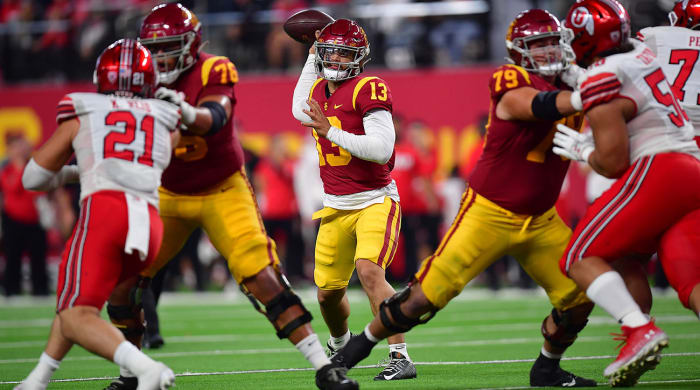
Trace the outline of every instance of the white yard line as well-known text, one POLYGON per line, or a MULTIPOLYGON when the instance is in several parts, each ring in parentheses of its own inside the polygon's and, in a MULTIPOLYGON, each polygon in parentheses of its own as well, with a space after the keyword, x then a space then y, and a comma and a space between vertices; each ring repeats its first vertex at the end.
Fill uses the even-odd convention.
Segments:
MULTIPOLYGON (((282 369, 250 370, 213 372, 187 372, 175 374, 179 377, 192 376, 227 375, 235 375, 257 373, 291 372, 296 371, 312 371, 314 368, 286 368, 282 369)), ((526 363, 532 362, 536 359, 516 359, 514 360, 496 360, 474 361, 434 362, 415 362, 416 365, 474 365, 497 364, 526 363)), ((79 378, 59 379, 53 380, 50 382, 78 382, 104 380, 115 379, 114 377, 92 377, 90 378, 79 378)), ((685 383, 691 383, 700 382, 700 379, 688 379, 684 380, 641 381, 640 384, 662 384, 685 383)), ((609 356, 591 356, 583 357, 565 358, 562 360, 597 360, 615 358, 611 355, 609 356)), ((663 354, 664 357, 673 357, 696 356, 700 355, 700 351, 691 353, 673 353, 663 354)), ((530 387, 502 387, 489 389, 507 390, 514 389, 527 389, 530 387)), ((0 381, 0 384, 16 384, 21 383, 18 381, 0 381)), ((356 368, 375 368, 377 365, 356 366, 356 368)), ((220 351, 208 352, 213 355, 220 351)), ((172 356, 175 354, 166 354, 172 356)))

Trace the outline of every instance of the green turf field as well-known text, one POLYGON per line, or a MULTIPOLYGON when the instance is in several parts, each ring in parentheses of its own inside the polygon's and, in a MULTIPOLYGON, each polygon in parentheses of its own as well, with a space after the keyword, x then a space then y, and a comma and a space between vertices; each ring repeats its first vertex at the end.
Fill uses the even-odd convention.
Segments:
MULTIPOLYGON (((371 356, 350 372, 363 389, 430 389, 527 388, 529 369, 541 346, 540 323, 549 310, 546 298, 540 293, 491 294, 467 292, 455 299, 428 324, 416 328, 408 335, 409 353, 417 365, 418 379, 393 382, 375 382, 371 379, 381 370, 375 365, 389 353, 385 343, 378 345, 371 356)), ((168 364, 177 373, 177 389, 314 389, 313 372, 303 358, 291 344, 277 339, 270 324, 239 295, 166 295, 160 307, 162 332, 166 342, 162 349, 147 351, 149 355, 168 364)), ((655 371, 648 372, 637 387, 648 389, 700 389, 700 324, 691 312, 681 307, 673 294, 655 298, 652 314, 671 339, 661 364, 655 371)), ((52 301, 30 301, 21 299, 2 303, 0 307, 0 389, 10 389, 31 370, 43 348, 53 313, 52 301)), ((602 370, 616 356, 616 344, 608 333, 619 332, 619 328, 603 311, 596 309, 588 325, 567 355, 568 359, 561 365, 582 376, 593 378, 605 386, 602 370)), ((119 372, 115 365, 75 347, 62 363, 48 389, 101 389, 119 372)), ((363 293, 354 290, 352 297, 351 330, 358 333, 370 318, 369 308, 363 293)), ((300 293, 315 317, 313 324, 324 344, 328 334, 320 315, 313 290, 300 293)))

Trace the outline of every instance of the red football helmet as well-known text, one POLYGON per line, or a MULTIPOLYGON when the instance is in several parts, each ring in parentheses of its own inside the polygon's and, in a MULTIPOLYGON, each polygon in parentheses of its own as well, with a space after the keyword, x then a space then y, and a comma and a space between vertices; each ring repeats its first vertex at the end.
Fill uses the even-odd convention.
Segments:
POLYGON ((579 65, 586 66, 590 64, 595 56, 618 47, 627 42, 630 37, 630 19, 628 13, 617 0, 578 0, 570 8, 563 26, 572 29, 574 36, 571 45, 576 55, 576 59, 579 65))
POLYGON ((152 97, 157 84, 158 75, 152 55, 145 47, 135 40, 131 39, 122 39, 115 42, 105 49, 98 58, 93 76, 93 81, 97 86, 99 93, 108 94, 112 93, 120 96, 130 96, 152 97))
POLYGON ((182 72, 190 68, 196 62, 201 42, 201 25, 196 15, 179 3, 157 5, 143 21, 139 37, 141 43, 151 50, 158 65, 160 73, 159 81, 164 84, 173 84, 182 72))
POLYGON ((315 62, 317 74, 322 78, 333 81, 339 81, 353 78, 362 72, 366 63, 370 60, 369 54, 370 50, 369 42, 363 28, 353 21, 346 19, 338 19, 324 27, 314 44, 316 52, 315 62), (347 58, 352 58, 350 62, 340 61, 338 57, 333 57, 334 54, 347 58))
POLYGON ((575 57, 570 45, 572 35, 571 31, 563 28, 558 19, 546 10, 538 9, 532 9, 520 13, 510 24, 506 37, 506 46, 511 61, 527 70, 547 76, 555 75, 564 70, 574 61, 575 57), (558 40, 558 45, 533 45, 534 42, 554 37, 558 40))
POLYGON ((700 0, 678 0, 671 11, 668 15, 670 23, 673 26, 685 27, 692 29, 700 28, 700 0))

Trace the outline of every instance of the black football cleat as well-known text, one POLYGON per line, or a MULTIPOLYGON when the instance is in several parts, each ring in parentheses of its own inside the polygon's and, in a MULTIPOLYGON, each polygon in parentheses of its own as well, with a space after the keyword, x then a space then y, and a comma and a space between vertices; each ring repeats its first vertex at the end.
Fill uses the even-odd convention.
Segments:
POLYGON ((558 367, 553 370, 543 370, 536 365, 531 369, 530 376, 530 386, 537 387, 593 387, 597 386, 597 382, 594 380, 583 378, 575 375, 558 367))
POLYGON ((403 379, 412 379, 417 377, 416 369, 414 364, 399 352, 390 352, 390 360, 388 364, 384 369, 384 370, 374 377, 374 381, 402 380, 403 379))
POLYGON ((104 390, 136 390, 138 386, 138 381, 136 377, 127 377, 121 376, 109 384, 104 390))
POLYGON ((324 366, 316 372, 315 380, 317 387, 321 390, 359 390, 359 384, 354 380, 346 376, 347 368, 339 366, 333 363, 324 366))
POLYGON ((164 340, 160 334, 160 333, 149 334, 147 331, 142 342, 143 349, 157 349, 161 348, 164 344, 164 340))

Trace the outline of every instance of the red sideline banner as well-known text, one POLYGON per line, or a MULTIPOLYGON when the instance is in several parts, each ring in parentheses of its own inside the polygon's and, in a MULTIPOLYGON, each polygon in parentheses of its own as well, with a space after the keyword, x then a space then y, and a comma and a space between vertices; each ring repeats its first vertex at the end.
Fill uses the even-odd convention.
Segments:
MULTIPOLYGON (((440 165, 454 163, 461 143, 458 138, 463 131, 475 125, 488 110, 488 84, 492 67, 477 67, 456 69, 366 72, 366 74, 380 76, 388 82, 394 99, 394 112, 403 116, 407 121, 422 120, 435 134, 435 143, 442 161, 440 165), (445 146, 451 150, 442 150, 445 146)), ((235 91, 238 101, 235 108, 235 116, 243 143, 254 151, 264 152, 268 136, 279 133, 290 138, 291 144, 297 144, 306 131, 291 115, 291 99, 296 81, 296 76, 248 76, 243 74, 235 91)), ((25 133, 30 141, 36 145, 41 144, 55 129, 56 104, 64 95, 71 92, 94 92, 94 85, 87 83, 55 85, 50 84, 1 88, 0 93, 0 160, 5 154, 5 133, 21 131, 25 133)))

